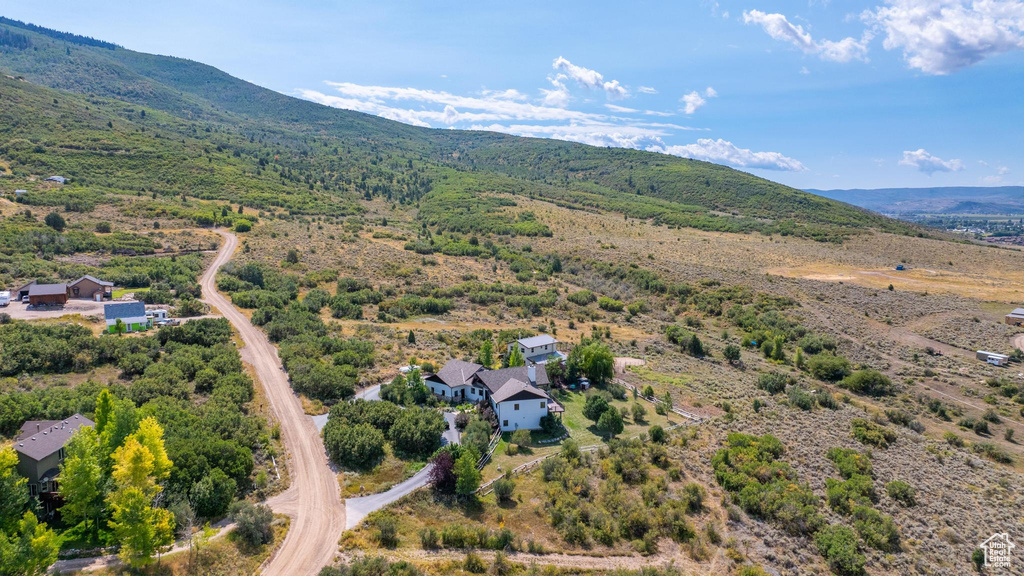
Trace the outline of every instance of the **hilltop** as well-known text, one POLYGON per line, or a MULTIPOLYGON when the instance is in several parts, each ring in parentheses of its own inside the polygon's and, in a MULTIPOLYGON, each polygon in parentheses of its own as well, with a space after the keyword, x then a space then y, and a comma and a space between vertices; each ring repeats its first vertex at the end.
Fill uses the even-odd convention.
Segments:
MULTIPOLYGON (((23 138, 39 151, 34 159, 4 158, 24 174, 59 169, 80 184, 88 181, 96 152, 81 144, 122 138, 128 132, 160 154, 181 154, 181 147, 201 146, 207 172, 231 172, 252 179, 274 171, 287 190, 270 185, 258 198, 240 188, 224 191, 223 179, 198 179, 194 169, 178 178, 203 198, 233 199, 260 208, 276 205, 301 213, 339 213, 335 203, 349 206, 355 199, 379 196, 401 203, 419 204, 443 230, 472 231, 469 221, 485 221, 498 231, 544 233, 535 227, 522 226, 502 214, 509 195, 534 197, 574 209, 613 211, 663 224, 711 230, 789 234, 833 241, 869 229, 920 236, 921 230, 840 202, 832 201, 719 165, 642 151, 598 148, 579 144, 482 132, 423 129, 357 112, 330 108, 261 88, 206 65, 184 59, 140 53, 100 41, 0 18, 0 70, 37 87, 19 86, 5 104, 9 117, 20 119, 6 136, 23 138), (59 136, 36 121, 41 105, 69 100, 68 120, 115 116, 119 125, 80 127, 85 131, 59 136), (277 195, 290 198, 283 205, 275 201, 277 195), (464 212, 469 218, 453 217, 455 212, 464 212)), ((130 178, 106 177, 103 184, 116 189, 158 191, 164 186, 136 172, 130 178)))

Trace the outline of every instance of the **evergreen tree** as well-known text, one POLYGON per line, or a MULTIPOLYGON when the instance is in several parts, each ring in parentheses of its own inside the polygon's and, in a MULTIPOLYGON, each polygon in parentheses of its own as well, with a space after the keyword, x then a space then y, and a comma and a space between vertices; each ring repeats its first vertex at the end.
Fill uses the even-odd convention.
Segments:
POLYGON ((518 346, 513 346, 512 350, 508 357, 508 367, 517 367, 525 365, 525 361, 518 346))
POLYGON ((409 344, 415 344, 416 340, 414 332, 411 329, 408 334, 407 340, 409 344))
POLYGON ((480 484, 481 475, 476 466, 479 459, 479 455, 474 448, 466 448, 456 462, 455 466, 456 482, 456 493, 460 495, 467 496, 472 495, 478 488, 480 484))
POLYGON ((493 351, 493 343, 488 339, 482 344, 478 354, 477 363, 489 369, 494 365, 493 351))

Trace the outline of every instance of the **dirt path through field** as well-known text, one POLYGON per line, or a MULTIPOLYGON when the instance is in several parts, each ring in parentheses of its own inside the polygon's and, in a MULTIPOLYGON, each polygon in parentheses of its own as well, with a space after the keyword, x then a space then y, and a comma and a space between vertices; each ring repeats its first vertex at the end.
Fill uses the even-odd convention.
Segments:
POLYGON ((275 417, 280 425, 284 443, 288 451, 291 485, 286 491, 267 501, 274 511, 291 516, 291 524, 284 542, 264 566, 263 574, 273 576, 315 575, 321 568, 334 560, 338 541, 345 526, 345 508, 340 498, 336 476, 329 466, 321 439, 312 421, 304 414, 300 401, 293 393, 275 348, 261 330, 251 324, 245 316, 216 290, 216 272, 231 259, 238 245, 237 237, 230 232, 218 231, 225 240, 215 259, 201 279, 204 301, 218 309, 231 323, 240 335, 244 347, 240 350, 243 360, 253 366, 263 387, 275 417))

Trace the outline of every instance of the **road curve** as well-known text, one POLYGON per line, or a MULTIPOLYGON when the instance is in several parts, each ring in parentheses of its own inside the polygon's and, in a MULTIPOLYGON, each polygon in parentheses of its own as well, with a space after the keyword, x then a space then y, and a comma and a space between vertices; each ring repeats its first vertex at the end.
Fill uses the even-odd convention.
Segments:
POLYGON ((229 232, 217 230, 225 241, 201 279, 203 301, 216 308, 234 327, 240 335, 243 347, 240 351, 243 360, 253 366, 268 399, 274 416, 279 423, 284 444, 288 452, 289 462, 290 488, 267 502, 274 511, 291 517, 290 527, 283 543, 263 568, 263 574, 269 576, 315 575, 335 558, 338 541, 345 526, 346 511, 341 501, 336 475, 330 468, 320 436, 311 419, 305 415, 299 400, 293 393, 275 348, 261 330, 256 327, 216 289, 216 272, 232 258, 238 244, 237 236, 229 232))

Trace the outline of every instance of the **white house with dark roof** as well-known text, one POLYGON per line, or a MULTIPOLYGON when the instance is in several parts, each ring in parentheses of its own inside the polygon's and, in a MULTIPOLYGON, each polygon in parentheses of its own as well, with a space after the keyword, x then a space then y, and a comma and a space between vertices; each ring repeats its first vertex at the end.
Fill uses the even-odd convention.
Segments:
POLYGON ((18 456, 17 472, 28 480, 28 488, 31 495, 38 498, 49 513, 58 505, 57 499, 59 466, 65 457, 65 446, 75 431, 84 426, 93 426, 94 422, 78 413, 64 420, 51 421, 45 420, 24 422, 15 440, 14 448, 18 456))
POLYGON ((145 303, 138 301, 130 302, 117 302, 104 305, 104 315, 108 332, 115 332, 114 328, 119 320, 124 324, 127 332, 131 332, 145 330, 152 328, 152 319, 146 315, 145 303))
POLYGON ((557 350, 559 342, 553 337, 547 334, 540 334, 540 335, 519 339, 509 344, 507 352, 510 354, 514 348, 518 347, 519 351, 527 365, 538 364, 543 364, 552 359, 565 359, 565 355, 557 350))
POLYGON ((513 431, 519 429, 535 430, 541 428, 541 418, 554 413, 561 413, 565 410, 543 389, 550 384, 544 365, 513 367, 496 370, 488 370, 477 364, 452 359, 436 373, 425 377, 425 383, 432 392, 444 398, 476 402, 487 401, 495 412, 501 431, 513 431))

